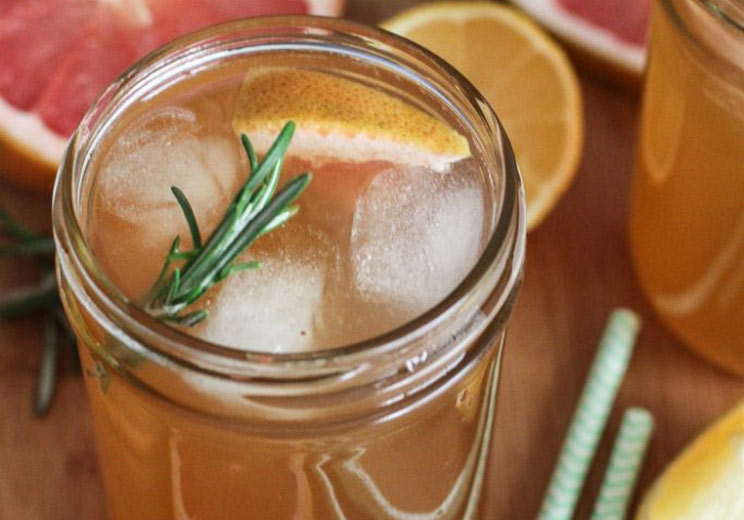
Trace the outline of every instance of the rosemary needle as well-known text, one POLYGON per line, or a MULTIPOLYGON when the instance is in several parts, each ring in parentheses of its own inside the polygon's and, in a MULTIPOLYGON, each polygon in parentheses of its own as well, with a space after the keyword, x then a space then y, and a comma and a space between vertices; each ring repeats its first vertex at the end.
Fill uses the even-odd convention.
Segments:
POLYGON ((55 248, 53 238, 40 237, 38 238, 34 238, 10 245, 6 246, 0 246, 0 256, 33 256, 43 254, 53 255, 55 248))
POLYGON ((0 318, 10 318, 20 316, 35 311, 53 308, 57 307, 60 303, 55 276, 53 271, 49 271, 43 275, 40 281, 37 285, 23 287, 9 292, 0 296, 0 318))
POLYGON ((19 223, 4 210, 0 209, 0 235, 20 241, 26 241, 38 238, 40 236, 19 223))
POLYGON ((44 335, 43 348, 39 366, 34 403, 34 410, 37 415, 42 416, 46 414, 50 406, 55 393, 57 377, 57 371, 59 344, 58 331, 54 312, 48 311, 44 316, 44 335))

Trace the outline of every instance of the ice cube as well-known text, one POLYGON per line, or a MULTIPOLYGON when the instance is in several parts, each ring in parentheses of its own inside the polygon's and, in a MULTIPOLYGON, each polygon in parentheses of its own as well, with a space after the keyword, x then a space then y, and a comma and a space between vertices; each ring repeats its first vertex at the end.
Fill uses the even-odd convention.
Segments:
POLYGON ((238 168, 242 163, 238 139, 227 126, 221 129, 197 120, 195 113, 180 107, 166 107, 152 113, 137 125, 129 129, 117 140, 105 159, 106 163, 100 174, 99 188, 101 199, 107 209, 121 218, 132 221, 148 220, 153 216, 167 217, 176 209, 170 187, 176 185, 188 196, 197 216, 220 209, 219 202, 233 193, 238 181, 238 168))
POLYGON ((184 108, 166 107, 153 112, 120 135, 103 159, 103 165, 99 175, 91 225, 95 253, 103 269, 124 294, 134 299, 145 293, 155 280, 173 239, 180 234, 183 250, 190 247, 191 242, 187 224, 171 192, 171 186, 178 186, 190 201, 203 236, 207 236, 221 216, 223 211, 243 180, 247 165, 238 140, 229 125, 207 120, 184 108))
POLYGON ((224 281, 210 300, 208 317, 194 332, 201 337, 215 343, 242 349, 275 353, 286 353, 308 351, 317 348, 315 332, 320 315, 326 277, 336 259, 336 247, 326 235, 296 218, 281 228, 262 237, 245 253, 245 259, 260 260, 261 268, 238 273, 224 281))
POLYGON ((354 282, 363 299, 373 303, 389 305, 399 309, 401 318, 410 319, 432 307, 450 293, 473 266, 481 249, 484 219, 483 196, 473 164, 457 163, 448 171, 438 172, 425 168, 393 167, 377 176, 357 201, 351 232, 351 259, 354 282))

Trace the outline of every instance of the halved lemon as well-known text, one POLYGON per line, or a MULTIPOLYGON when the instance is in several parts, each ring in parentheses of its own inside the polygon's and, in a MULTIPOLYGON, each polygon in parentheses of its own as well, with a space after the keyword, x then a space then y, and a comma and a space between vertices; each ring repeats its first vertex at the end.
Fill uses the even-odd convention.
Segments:
POLYGON ((744 518, 744 401, 732 411, 715 423, 691 444, 667 469, 653 487, 639 510, 636 520, 740 520, 744 518))
POLYGON ((550 212, 575 176, 581 155, 584 129, 581 92, 576 75, 565 53, 554 40, 530 20, 513 8, 489 2, 434 2, 409 9, 383 23, 382 27, 421 44, 451 63, 477 87, 493 107, 505 127, 513 146, 525 184, 528 210, 528 229, 534 228, 550 212))

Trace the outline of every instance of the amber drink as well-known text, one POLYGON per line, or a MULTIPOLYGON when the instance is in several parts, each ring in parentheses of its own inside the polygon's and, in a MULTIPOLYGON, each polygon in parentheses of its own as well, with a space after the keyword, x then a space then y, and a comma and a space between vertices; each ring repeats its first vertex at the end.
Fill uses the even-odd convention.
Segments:
POLYGON ((410 43, 367 27, 339 20, 279 17, 250 20, 213 28, 178 41, 144 59, 104 93, 74 135, 61 167, 54 202, 60 285, 65 306, 76 333, 94 420, 97 449, 112 519, 181 519, 478 518, 493 428, 496 393, 505 328, 519 284, 524 252, 524 211, 521 185, 509 144, 490 108, 467 82, 444 63, 410 43), (176 185, 188 196, 203 234, 213 230, 244 181, 251 163, 237 134, 251 135, 261 158, 278 120, 294 120, 297 129, 283 164, 280 185, 306 170, 314 175, 292 219, 256 240, 240 258, 257 264, 216 284, 195 305, 209 314, 193 328, 165 323, 142 308, 175 235, 186 250, 193 245, 187 223, 169 188, 176 185), (366 127, 359 121, 380 116, 394 122, 366 127))
POLYGON ((728 0, 656 0, 653 4, 651 42, 635 170, 631 217, 631 241, 636 268, 642 285, 662 319, 695 351, 715 363, 744 376, 744 247, 744 8, 740 2, 728 0))

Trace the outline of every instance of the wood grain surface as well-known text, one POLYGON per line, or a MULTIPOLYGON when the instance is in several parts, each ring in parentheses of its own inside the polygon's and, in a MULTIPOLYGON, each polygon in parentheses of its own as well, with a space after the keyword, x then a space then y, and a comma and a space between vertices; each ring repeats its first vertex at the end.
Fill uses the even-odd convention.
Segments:
MULTIPOLYGON (((683 446, 710 421, 744 397, 744 382, 719 370, 692 355, 659 323, 639 290, 630 262, 626 237, 627 208, 638 100, 634 93, 601 81, 582 69, 581 76, 586 116, 586 141, 582 165, 574 185, 543 225, 529 236, 525 284, 510 328, 503 371, 489 477, 487 482, 485 519, 529 519, 534 518, 607 316, 614 306, 630 306, 643 316, 642 334, 582 498, 577 518, 588 518, 621 414, 628 406, 639 405, 652 410, 658 425, 641 477, 640 489, 645 489, 683 446)), ((0 520, 99 520, 105 518, 104 501, 93 445, 91 419, 80 376, 64 365, 53 408, 45 419, 36 419, 30 409, 41 339, 40 321, 32 317, 0 323, 0 520)), ((49 200, 0 183, 0 204, 38 229, 49 229, 49 200)), ((407 1, 349 0, 345 16, 374 24, 415 1, 407 1)), ((0 264, 0 291, 33 280, 36 273, 32 263, 2 260, 0 264)))

